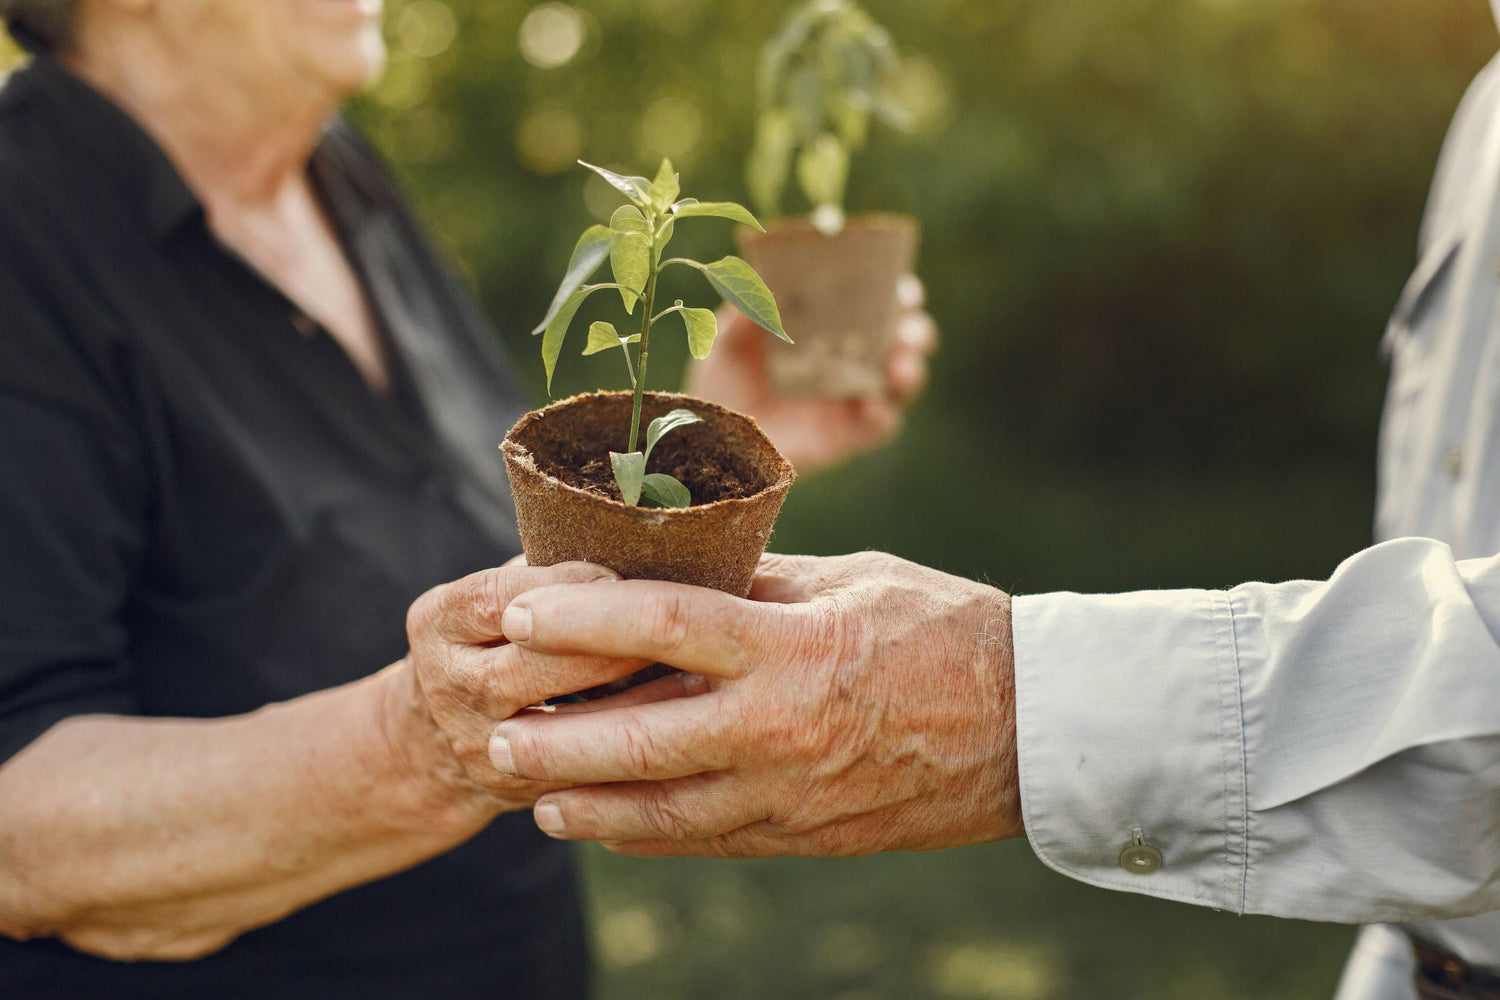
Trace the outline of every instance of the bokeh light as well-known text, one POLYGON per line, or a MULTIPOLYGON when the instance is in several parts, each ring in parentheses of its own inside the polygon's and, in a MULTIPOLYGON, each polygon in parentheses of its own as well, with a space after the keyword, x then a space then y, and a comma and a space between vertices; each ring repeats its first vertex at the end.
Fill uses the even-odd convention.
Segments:
POLYGON ((15 45, 6 31, 0 28, 0 85, 4 82, 5 78, 22 62, 23 54, 19 47, 15 45))
POLYGON ((381 78, 374 88, 374 95, 377 101, 388 108, 402 110, 415 108, 427 99, 432 89, 432 74, 427 62, 402 51, 396 51, 391 54, 381 78))
POLYGON ((932 132, 941 128, 948 120, 950 108, 949 87, 941 71, 930 59, 920 55, 912 55, 902 59, 900 66, 889 86, 892 102, 908 116, 912 130, 918 132, 932 132))
MULTIPOLYGON (((586 208, 591 216, 600 221, 608 220, 612 214, 623 202, 623 197, 617 190, 596 175, 590 173, 585 180, 583 188, 583 197, 586 208)), ((632 166, 621 164, 608 164, 609 168, 621 173, 629 174, 632 166)))
POLYGON ((660 904, 647 903, 627 906, 601 914, 595 929, 595 939, 602 962, 608 966, 625 968, 643 964, 661 955, 677 938, 676 922, 670 909, 660 904))
POLYGON ((572 167, 583 154, 586 140, 586 133, 582 122, 575 113, 560 105, 545 105, 528 110, 516 130, 516 148, 518 156, 528 169, 538 174, 547 175, 560 173, 572 167))
POLYGON ((411 157, 418 162, 428 162, 446 155, 452 148, 455 138, 455 130, 452 116, 430 105, 416 108, 400 118, 401 138, 404 147, 410 150, 411 157))
POLYGON ((564 3, 549 2, 538 5, 527 14, 521 24, 518 35, 518 44, 524 60, 537 68, 550 69, 561 67, 572 61, 582 48, 588 33, 588 21, 579 9, 564 3))
POLYGON ((689 152, 698 144, 703 132, 703 116, 696 102, 683 96, 666 96, 653 101, 642 114, 640 125, 640 143, 644 156, 649 159, 680 156, 689 152))
POLYGON ((400 11, 396 19, 395 34, 400 44, 406 51, 419 58, 429 58, 440 54, 450 47, 457 33, 457 22, 452 9, 443 0, 413 0, 400 11))
POLYGON ((930 984, 936 996, 976 1000, 1044 1000, 1057 995, 1057 957, 1050 949, 1020 945, 1007 941, 951 944, 934 949, 930 957, 930 984))

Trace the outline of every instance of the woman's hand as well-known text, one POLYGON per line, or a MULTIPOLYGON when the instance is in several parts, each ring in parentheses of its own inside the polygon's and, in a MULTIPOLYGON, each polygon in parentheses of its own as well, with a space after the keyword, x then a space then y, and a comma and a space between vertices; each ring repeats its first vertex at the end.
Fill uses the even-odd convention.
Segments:
MULTIPOLYGON (((120 960, 186 960, 214 952, 248 929, 268 924, 333 893, 401 871, 463 843, 504 810, 520 808, 559 785, 502 777, 488 759, 494 724, 544 699, 621 677, 642 665, 639 659, 535 653, 505 646, 500 615, 516 594, 540 585, 615 579, 602 567, 574 563, 545 569, 516 565, 480 572, 422 595, 409 612, 410 651, 404 659, 364 679, 224 719, 186 719, 79 716, 60 722, 0 768, 0 936, 19 939, 51 935, 89 954, 120 960)), ((627 693, 632 699, 667 698, 686 690, 681 680, 667 679, 627 693)))
POLYGON ((441 785, 434 792, 478 797, 478 807, 492 812, 528 808, 540 794, 559 786, 516 779, 499 773, 490 760, 491 734, 498 723, 550 698, 569 694, 628 675, 646 665, 647 661, 597 656, 566 656, 515 649, 501 662, 499 649, 507 644, 501 628, 501 613, 517 595, 541 585, 619 580, 618 575, 601 566, 577 562, 542 568, 518 562, 483 571, 428 591, 412 605, 408 617, 410 683, 391 706, 397 722, 392 726, 414 756, 412 773, 429 775, 441 785))
POLYGON ((777 396, 769 380, 765 360, 769 336, 736 310, 726 306, 719 312, 720 335, 710 358, 690 365, 686 391, 753 416, 780 451, 800 473, 810 472, 888 443, 899 430, 905 408, 920 394, 928 378, 927 360, 937 346, 937 329, 932 317, 923 310, 924 290, 916 275, 906 275, 898 287, 900 310, 896 323, 895 344, 887 365, 887 390, 883 396, 861 399, 777 396))

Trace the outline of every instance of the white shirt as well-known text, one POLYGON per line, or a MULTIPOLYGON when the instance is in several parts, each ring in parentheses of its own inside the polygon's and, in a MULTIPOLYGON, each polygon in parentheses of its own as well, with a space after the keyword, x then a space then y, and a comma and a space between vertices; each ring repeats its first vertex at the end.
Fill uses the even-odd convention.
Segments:
MULTIPOLYGON (((1031 845, 1046 865, 1087 883, 1229 910, 1325 921, 1420 924, 1420 933, 1474 962, 1500 968, 1500 883, 1500 316, 1500 61, 1499 56, 1478 76, 1459 110, 1442 153, 1420 236, 1418 266, 1399 300, 1384 341, 1393 367, 1380 436, 1377 545, 1346 560, 1327 582, 1248 583, 1228 591, 1180 591, 1091 596, 1061 593, 1018 598, 1014 603, 1018 742, 1023 813, 1031 845), (1163 858, 1151 874, 1126 872, 1118 859, 1136 829, 1163 858)), ((1414 996, 1406 936, 1386 927, 1367 929, 1347 971, 1339 1000, 1403 1000, 1414 996)))

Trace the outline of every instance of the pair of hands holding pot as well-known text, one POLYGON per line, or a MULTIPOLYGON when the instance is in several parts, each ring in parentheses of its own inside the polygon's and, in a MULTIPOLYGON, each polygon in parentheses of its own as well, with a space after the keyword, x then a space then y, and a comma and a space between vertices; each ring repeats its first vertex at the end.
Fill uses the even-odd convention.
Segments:
POLYGON ((532 804, 538 827, 556 838, 597 840, 628 855, 840 855, 950 847, 1021 835, 1008 596, 1001 591, 876 552, 831 558, 764 556, 749 599, 671 583, 620 580, 605 568, 579 562, 544 568, 515 563, 435 589, 412 606, 410 666, 431 717, 462 767, 452 779, 495 813, 532 804), (614 680, 656 661, 685 670, 595 702, 527 710, 542 699, 614 680))
MULTIPOLYGON (((437 769, 492 813, 533 804, 537 824, 552 837, 601 840, 616 851, 645 855, 846 855, 955 846, 1022 834, 1016 765, 1009 599, 1003 592, 884 555, 866 553, 838 558, 764 556, 749 600, 665 582, 623 581, 605 568, 576 562, 542 569, 518 562, 435 589, 413 605, 409 625, 415 693, 460 767, 437 769), (615 679, 658 661, 684 670, 603 700, 539 711, 526 706, 615 679)), ((720 346, 711 359, 696 366, 689 391, 752 414, 798 469, 814 468, 886 442, 897 431, 904 406, 921 391, 936 338, 931 318, 921 311, 921 285, 906 281, 885 399, 855 401, 779 399, 768 390, 761 333, 732 310, 721 316, 720 346)))

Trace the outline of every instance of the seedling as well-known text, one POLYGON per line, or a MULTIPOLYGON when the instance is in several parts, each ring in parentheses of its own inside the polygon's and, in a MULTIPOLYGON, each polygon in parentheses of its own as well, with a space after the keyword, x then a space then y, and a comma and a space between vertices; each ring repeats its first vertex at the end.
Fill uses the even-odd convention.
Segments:
POLYGON ((699 270, 721 297, 761 327, 789 343, 774 298, 754 269, 739 257, 727 256, 708 264, 684 257, 662 258, 679 220, 698 217, 727 219, 765 232, 753 215, 740 204, 680 198, 679 177, 668 160, 663 160, 655 179, 623 175, 580 161, 629 199, 614 212, 608 226, 593 225, 581 235, 549 309, 532 334, 542 334, 542 352, 549 393, 555 367, 571 323, 586 297, 604 289, 616 290, 631 317, 640 307, 640 332, 622 335, 611 322, 592 322, 583 355, 620 348, 634 393, 626 451, 609 453, 614 476, 625 504, 684 508, 692 503, 687 487, 671 475, 646 472, 651 451, 667 432, 701 421, 690 410, 678 409, 649 423, 644 450, 639 449, 641 415, 651 335, 656 322, 673 314, 680 315, 693 359, 708 358, 719 329, 712 309, 687 307, 681 299, 655 313, 658 277, 666 267, 677 265, 699 270), (586 283, 608 258, 614 282, 586 283))
POLYGON ((793 12, 782 31, 764 46, 759 69, 759 112, 754 144, 747 165, 747 184, 757 208, 769 220, 778 217, 794 157, 797 182, 812 207, 811 224, 830 237, 843 229, 845 216, 843 204, 851 157, 865 146, 871 116, 903 131, 909 127, 907 116, 885 96, 885 86, 900 63, 889 33, 851 0, 812 0, 793 12))

